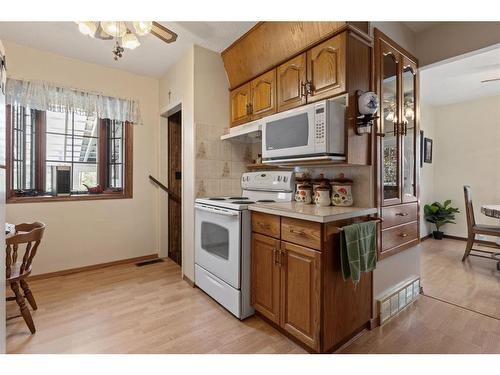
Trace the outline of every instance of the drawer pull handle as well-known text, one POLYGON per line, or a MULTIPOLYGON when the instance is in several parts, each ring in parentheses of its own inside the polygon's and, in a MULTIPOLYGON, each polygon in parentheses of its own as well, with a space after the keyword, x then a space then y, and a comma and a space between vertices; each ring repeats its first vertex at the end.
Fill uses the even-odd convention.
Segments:
POLYGON ((264 229, 269 229, 271 228, 270 224, 262 223, 258 223, 258 225, 262 227, 264 229))
POLYGON ((405 217, 403 216, 408 216, 408 213, 404 212, 406 213, 396 213, 396 216, 400 216, 405 217))
POLYGON ((403 233, 399 235, 404 238, 408 236, 408 234, 407 233, 403 233))
POLYGON ((305 232, 300 230, 289 229, 290 233, 301 235, 305 235, 305 232))

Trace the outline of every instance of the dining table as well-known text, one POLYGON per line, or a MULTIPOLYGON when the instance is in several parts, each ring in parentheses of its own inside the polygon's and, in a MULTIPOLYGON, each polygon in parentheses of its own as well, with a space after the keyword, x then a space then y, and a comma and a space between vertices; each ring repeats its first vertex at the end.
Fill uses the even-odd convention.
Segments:
MULTIPOLYGON (((500 205, 484 205, 482 206, 481 207, 481 213, 482 213, 486 216, 500 220, 500 205)), ((499 237, 495 240, 496 244, 500 246, 500 237, 499 237)))

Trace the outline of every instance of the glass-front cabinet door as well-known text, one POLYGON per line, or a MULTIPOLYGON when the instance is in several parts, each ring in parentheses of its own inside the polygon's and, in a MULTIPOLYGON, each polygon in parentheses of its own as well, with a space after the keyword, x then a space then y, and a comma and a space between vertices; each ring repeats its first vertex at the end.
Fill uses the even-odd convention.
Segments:
POLYGON ((382 190, 382 200, 384 205, 394 204, 401 201, 400 174, 400 137, 398 136, 399 100, 398 90, 399 84, 399 54, 389 46, 382 44, 382 52, 381 71, 382 81, 380 82, 381 88, 381 108, 380 119, 382 126, 382 132, 386 135, 381 140, 381 156, 382 163, 380 167, 382 190))
POLYGON ((417 109, 416 108, 416 88, 418 78, 416 65, 408 59, 402 58, 402 85, 401 106, 402 110, 401 117, 400 128, 402 144, 402 163, 401 167, 402 179, 402 194, 403 202, 411 202, 417 200, 417 154, 418 138, 416 122, 417 109))

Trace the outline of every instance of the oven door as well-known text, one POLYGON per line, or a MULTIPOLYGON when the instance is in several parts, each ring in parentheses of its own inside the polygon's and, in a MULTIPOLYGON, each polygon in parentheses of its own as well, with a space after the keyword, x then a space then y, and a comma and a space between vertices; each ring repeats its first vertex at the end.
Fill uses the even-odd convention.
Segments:
POLYGON ((195 204, 195 263, 214 275, 218 277, 236 289, 240 289, 240 268, 241 246, 241 212, 233 210, 201 204, 195 204))
POLYGON ((315 148, 315 143, 314 106, 311 107, 299 108, 271 116, 263 123, 262 146, 262 157, 265 159, 293 157, 303 155, 312 155, 318 152, 315 148))

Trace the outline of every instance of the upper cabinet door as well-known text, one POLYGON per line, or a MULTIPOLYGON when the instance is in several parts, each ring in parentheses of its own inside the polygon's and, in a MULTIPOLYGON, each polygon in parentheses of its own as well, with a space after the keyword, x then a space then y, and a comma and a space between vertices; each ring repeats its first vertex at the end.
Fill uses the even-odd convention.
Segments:
POLYGON ((234 126, 242 124, 251 120, 250 102, 251 98, 251 93, 250 82, 231 91, 230 96, 231 123, 231 126, 234 126))
POLYGON ((306 94, 305 90, 306 76, 306 53, 303 53, 281 65, 277 69, 277 79, 278 83, 277 88, 277 93, 278 111, 282 111, 306 104, 306 94))
POLYGON ((416 94, 418 82, 418 72, 416 64, 404 56, 402 59, 402 85, 401 106, 402 110, 401 117, 402 151, 402 184, 403 202, 412 202, 417 200, 418 173, 417 173, 419 153, 419 134, 417 124, 417 115, 418 115, 416 94))
POLYGON ((398 52, 382 41, 381 49, 380 74, 381 80, 379 83, 380 87, 381 107, 380 119, 385 136, 381 138, 382 145, 380 159, 382 160, 381 171, 382 188, 383 188, 382 196, 383 204, 385 205, 401 203, 401 171, 400 156, 401 144, 399 134, 399 118, 400 114, 399 97, 399 80, 400 56, 398 52))
POLYGON ((342 33, 314 47, 307 52, 307 75, 308 83, 307 88, 308 98, 308 102, 312 102, 330 97, 341 93, 346 90, 345 75, 346 77, 346 65, 345 61, 346 49, 346 33, 342 33))
POLYGON ((251 87, 251 105, 250 109, 252 114, 252 119, 256 119, 276 112, 276 70, 274 69, 251 81, 250 85, 251 87))

